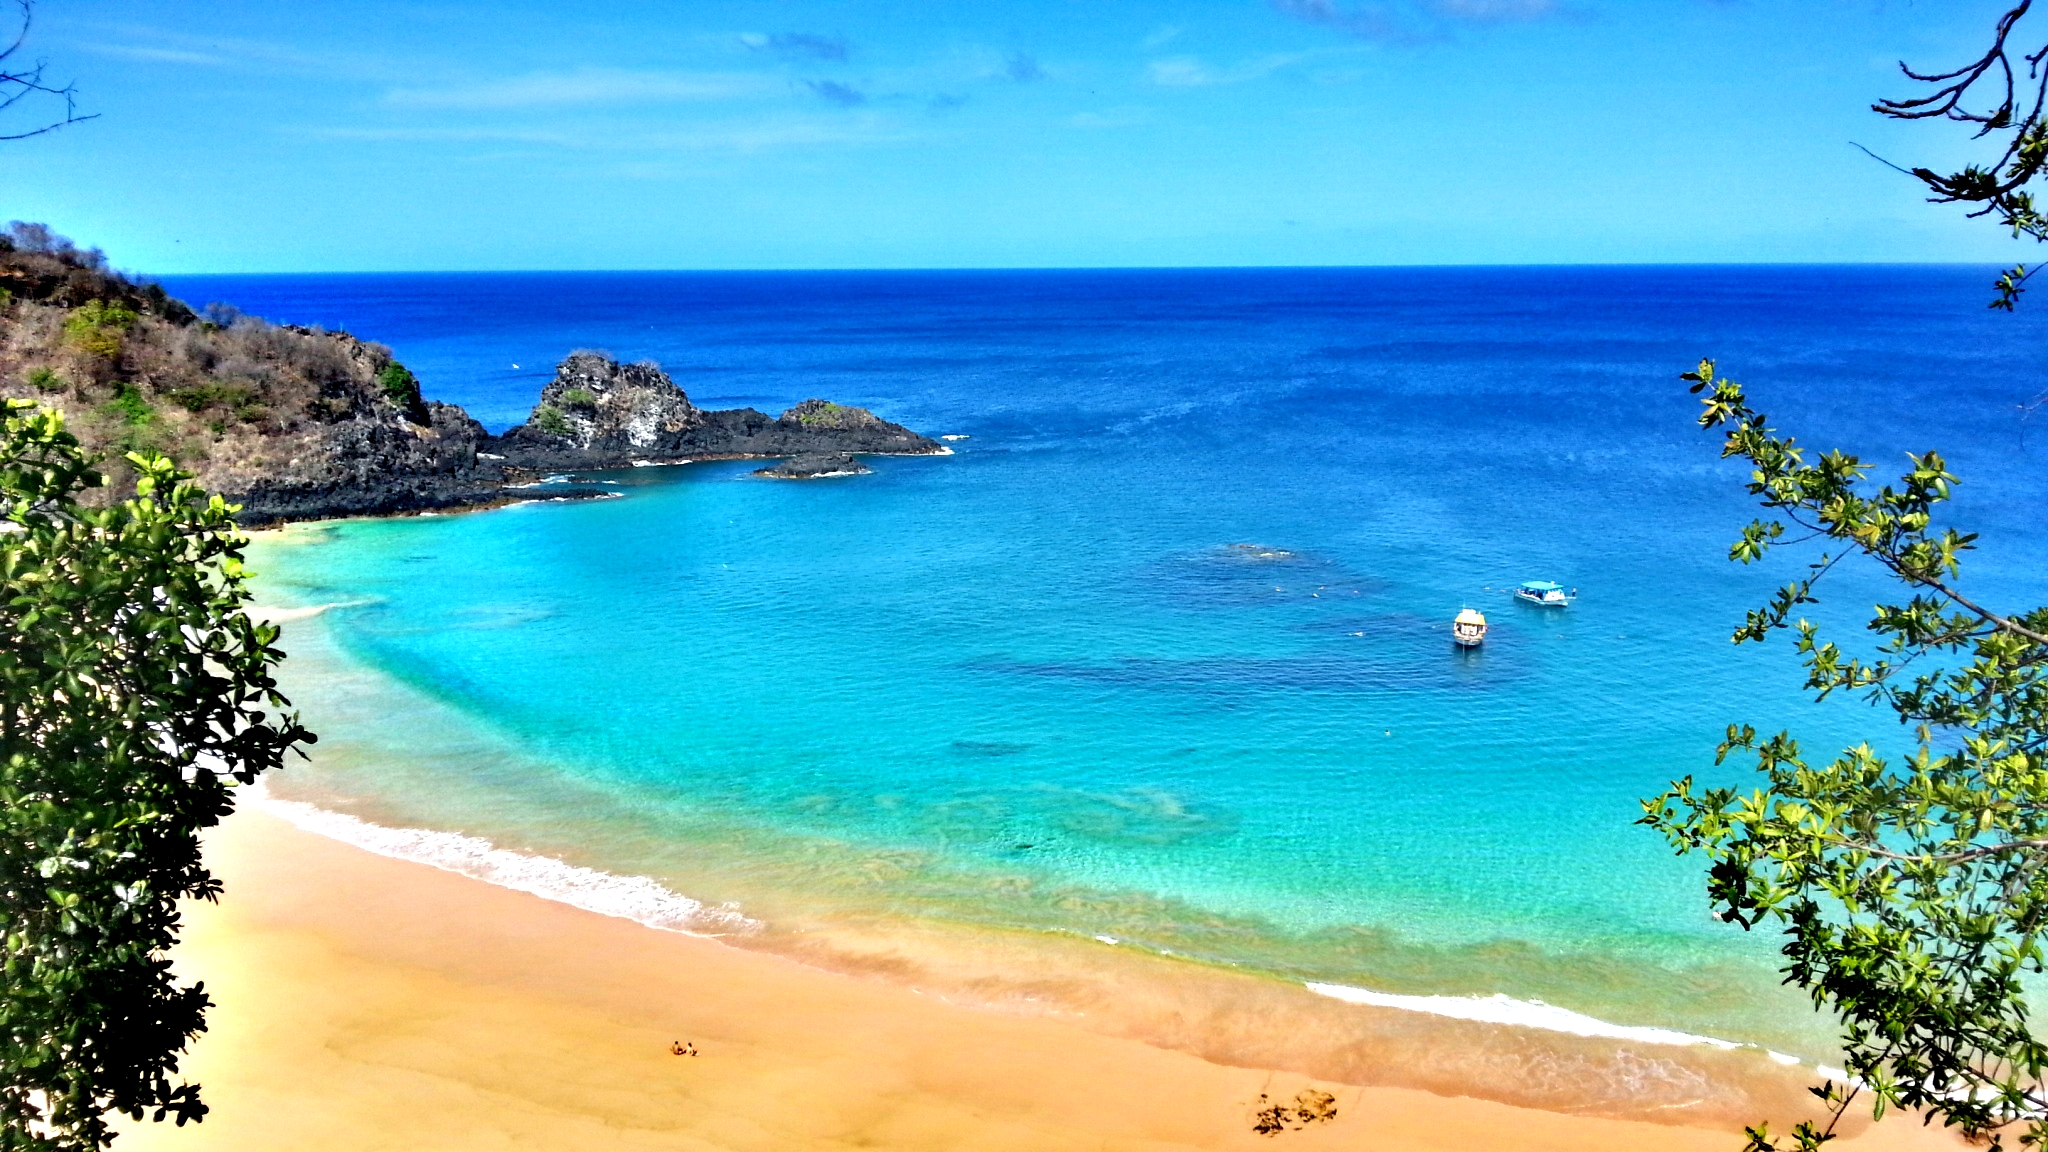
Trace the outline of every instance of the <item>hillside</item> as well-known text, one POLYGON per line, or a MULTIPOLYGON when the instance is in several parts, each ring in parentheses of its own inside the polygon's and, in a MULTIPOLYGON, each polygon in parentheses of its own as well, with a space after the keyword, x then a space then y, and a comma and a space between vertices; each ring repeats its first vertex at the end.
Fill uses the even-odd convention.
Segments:
POLYGON ((525 424, 493 438, 460 407, 424 399, 417 380, 384 346, 341 332, 270 323, 216 303, 199 312, 161 290, 111 270, 100 251, 80 248, 43 226, 16 221, 0 236, 0 396, 31 399, 59 410, 81 442, 104 458, 110 485, 98 498, 115 500, 133 488, 125 451, 161 450, 242 509, 237 519, 250 525, 340 516, 389 514, 487 504, 511 498, 507 485, 566 470, 623 467, 636 461, 788 456, 819 453, 936 454, 945 450, 930 439, 855 407, 810 399, 774 418, 752 409, 699 410, 657 365, 622 365, 600 353, 577 351, 564 360, 525 424))
POLYGON ((318 505, 321 514, 409 510, 474 502, 495 488, 491 478, 476 476, 476 444, 486 433, 458 407, 424 401, 412 376, 385 347, 336 332, 277 325, 215 305, 203 316, 153 284, 140 284, 108 268, 101 252, 82 248, 38 225, 14 222, 0 238, 0 395, 34 400, 60 410, 85 446, 106 456, 111 498, 120 495, 130 477, 121 453, 142 448, 164 451, 209 487, 248 505, 251 520, 262 521, 318 505))

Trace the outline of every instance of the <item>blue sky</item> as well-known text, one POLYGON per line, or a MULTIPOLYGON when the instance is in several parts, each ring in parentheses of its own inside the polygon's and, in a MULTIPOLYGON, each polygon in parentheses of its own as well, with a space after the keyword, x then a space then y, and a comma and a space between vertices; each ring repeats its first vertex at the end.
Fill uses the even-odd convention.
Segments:
POLYGON ((1258 265, 1318 264, 2010 260, 2034 254, 1957 211, 1923 204, 1916 185, 1854 151, 1852 139, 1901 161, 1938 166, 1966 155, 1960 130, 1880 121, 1868 103, 1907 90, 1893 62, 1948 66, 1976 53, 2005 0, 1212 0, 1184 3, 983 0, 977 3, 491 2, 41 0, 33 48, 100 119, 5 148, 0 216, 44 220, 146 272, 341 270, 1258 265))

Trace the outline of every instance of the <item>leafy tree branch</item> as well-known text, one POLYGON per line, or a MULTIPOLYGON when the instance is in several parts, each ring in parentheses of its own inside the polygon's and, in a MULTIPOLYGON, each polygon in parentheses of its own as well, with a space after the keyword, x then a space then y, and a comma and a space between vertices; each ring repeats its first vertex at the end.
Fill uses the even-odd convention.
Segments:
POLYGON ((248 617, 242 539, 222 498, 201 491, 159 454, 128 455, 139 476, 134 497, 108 508, 83 508, 77 497, 103 481, 55 412, 12 399, 0 407, 0 854, 0 908, 6 915, 0 950, 0 1150, 92 1152, 113 1139, 103 1114, 195 1121, 206 1114, 197 1086, 175 1080, 180 1052, 204 1028, 205 989, 176 981, 165 953, 177 939, 182 898, 215 899, 221 887, 201 861, 198 835, 233 809, 232 785, 249 782, 315 738, 291 715, 273 677, 278 630, 248 617))
MULTIPOLYGON (((1977 538, 1933 523, 1957 482, 1937 453, 1916 454, 1897 482, 1872 489, 1867 464, 1840 452, 1813 453, 1772 429, 1741 388, 1706 361, 1686 377, 1703 397, 1702 428, 1723 432, 1722 454, 1751 465, 1748 490, 1771 515, 1748 524, 1730 550, 1731 560, 1753 564, 1783 542, 1790 523, 1831 549, 1734 630, 1735 643, 1755 642, 1789 629, 1816 696, 1852 690, 1891 710, 1912 735, 1905 755, 1887 759, 1865 743, 1815 765, 1787 731, 1763 738, 1749 725, 1731 725, 1715 763, 1739 752, 1753 758, 1764 787, 1698 787, 1690 776, 1645 803, 1643 822, 1665 834, 1675 849, 1709 857, 1708 894, 1718 918, 1747 930, 1769 922, 1783 931, 1784 975, 1840 1020, 1849 1082, 1816 1088, 1834 1117, 1826 1126, 1798 1125, 1787 1147, 1810 1152, 1833 1138, 1836 1120, 1866 1092, 1879 1115, 1892 1106, 1921 1110, 1997 1147, 2009 1135, 2028 1145, 2048 1137, 2048 1052, 2031 1028, 2021 980, 2044 969, 2040 933, 2048 909, 2048 610, 1995 612, 1956 590, 1963 557, 1977 538), (1795 612, 1816 600, 1821 579, 1848 559, 1872 562, 1898 582, 1906 599, 1877 605, 1866 628, 1878 642, 1871 658, 1851 656, 1795 612)), ((1749 1132, 1752 1152, 1781 1148, 1761 1126, 1749 1132)))

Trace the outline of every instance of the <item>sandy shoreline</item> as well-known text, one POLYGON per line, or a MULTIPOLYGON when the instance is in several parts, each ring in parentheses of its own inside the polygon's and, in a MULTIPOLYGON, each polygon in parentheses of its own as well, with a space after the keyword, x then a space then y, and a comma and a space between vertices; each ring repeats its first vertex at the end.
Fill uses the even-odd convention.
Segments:
MULTIPOLYGON (((600 1149, 1192 1149, 1200 1148, 1553 1149, 1735 1149, 1734 1131, 1579 1117, 1406 1089, 1316 1083, 1296 1074, 1222 1065, 1047 1019, 963 1009, 915 991, 598 915, 413 863, 374 855, 248 809, 210 836, 208 860, 228 885, 224 903, 191 909, 179 970, 205 980, 217 1006, 185 1069, 204 1085, 213 1114, 199 1127, 127 1124, 122 1149, 600 1149), (1336 1097, 1336 1119, 1269 1137, 1251 1131, 1261 1093, 1284 1100, 1313 1085, 1336 1097), (694 1043, 700 1057, 670 1055, 675 1040, 694 1043)), ((1837 1146, 1871 1150, 1962 1146, 1911 1122, 1881 1124, 1837 1146)))

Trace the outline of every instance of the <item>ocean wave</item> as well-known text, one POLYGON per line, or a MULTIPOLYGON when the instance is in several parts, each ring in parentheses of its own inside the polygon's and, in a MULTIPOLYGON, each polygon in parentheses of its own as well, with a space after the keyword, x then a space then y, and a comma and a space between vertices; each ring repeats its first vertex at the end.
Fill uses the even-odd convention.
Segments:
MULTIPOLYGON (((426 865, 591 912, 627 920, 655 929, 708 938, 754 933, 764 926, 732 905, 712 906, 672 891, 650 877, 621 875, 571 864, 558 859, 499 848, 486 839, 457 833, 385 826, 302 802, 273 797, 260 781, 242 792, 253 805, 302 829, 383 856, 426 865)), ((1500 992, 1489 996, 1410 995, 1383 993, 1346 985, 1308 981, 1303 986, 1312 993, 1349 1003, 1480 1023, 1655 1045, 1707 1047, 1729 1051, 1751 1048, 1783 1066, 1805 1065, 1798 1057, 1729 1040, 1658 1027, 1616 1024, 1540 1001, 1518 1000, 1500 992)), ((1817 1063, 1810 1066, 1826 1080, 1856 1083, 1844 1070, 1817 1063)), ((1124 943, 1116 937, 1096 934, 1095 939, 1111 946, 1124 943)))
MULTIPOLYGON (((1657 1027, 1616 1024, 1540 1001, 1514 999, 1502 993, 1485 996, 1405 995, 1376 992, 1345 985, 1305 981, 1308 991, 1346 1002, 1492 1024, 1521 1027, 1588 1037, 1608 1038, 1648 1044, 1679 1046, 1705 1046, 1727 1051, 1755 1047, 1728 1040, 1657 1027)), ((1852 1079, 1842 1070, 1815 1063, 1814 1068, 1826 1078, 1849 1083, 1852 1079)), ((1772 1061, 1789 1066, 1803 1063, 1798 1057, 1761 1048, 1772 1061)))
POLYGON ((562 860, 503 849, 482 838, 433 830, 388 827, 305 803, 273 797, 260 782, 244 792, 261 809, 307 831, 387 857, 419 863, 603 915, 629 920, 647 927, 704 938, 756 931, 761 925, 730 905, 714 907, 672 891, 647 876, 624 876, 570 864, 562 860))

